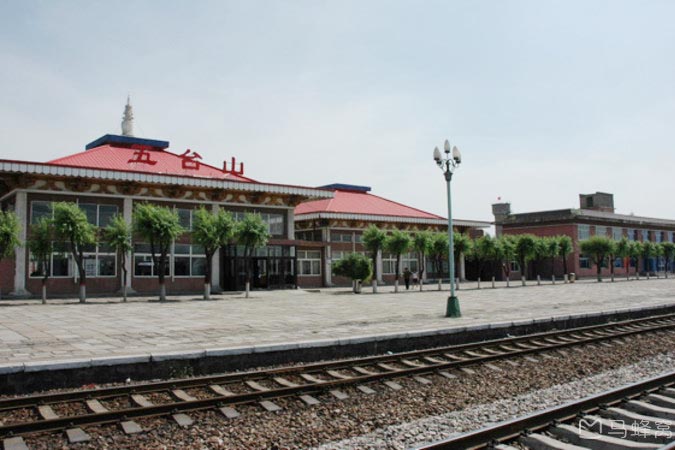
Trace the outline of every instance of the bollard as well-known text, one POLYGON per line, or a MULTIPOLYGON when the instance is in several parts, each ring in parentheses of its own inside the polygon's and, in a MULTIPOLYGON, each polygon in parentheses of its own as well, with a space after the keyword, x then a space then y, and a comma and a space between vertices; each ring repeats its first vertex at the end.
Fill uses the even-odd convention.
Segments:
POLYGON ((492 288, 494 289, 496 287, 495 284, 495 278, 493 275, 491 280, 492 284, 492 288))
POLYGON ((563 280, 564 278, 564 282, 566 285, 569 281, 568 274, 564 274, 563 280))
POLYGON ((540 286, 541 284, 541 279, 540 275, 537 275, 537 285, 540 286))
POLYGON ((510 279, 511 278, 507 277, 506 282, 506 287, 509 288, 510 286, 510 279))
POLYGON ((459 290, 460 288, 460 279, 458 278, 456 278, 455 282, 456 290, 459 290))
POLYGON ((439 277, 438 284, 438 291, 441 291, 442 289, 442 281, 439 277))
POLYGON ((526 277, 524 276, 521 277, 522 286, 526 286, 526 277))
POLYGON ((480 276, 477 280, 477 289, 479 289, 480 291, 481 287, 481 281, 480 276))
POLYGON ((552 284, 555 285, 556 281, 555 275, 552 275, 552 284))

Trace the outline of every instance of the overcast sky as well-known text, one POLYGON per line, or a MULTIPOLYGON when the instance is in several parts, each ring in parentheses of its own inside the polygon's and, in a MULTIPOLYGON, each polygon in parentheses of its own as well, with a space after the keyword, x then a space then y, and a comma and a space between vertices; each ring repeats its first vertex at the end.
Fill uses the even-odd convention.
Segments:
POLYGON ((218 165, 233 155, 246 163, 246 175, 261 181, 316 186, 335 182, 369 185, 375 194, 446 216, 445 181, 432 159, 432 149, 446 138, 463 151, 463 163, 453 178, 453 215, 458 218, 492 220, 490 205, 501 196, 517 212, 578 206, 578 193, 613 192, 618 212, 675 219, 672 194, 675 183, 675 1, 637 1, 497 1, 196 1, 96 2, 3 0, 0 7, 0 158, 45 161, 83 150, 85 144, 106 133, 118 133, 126 95, 131 93, 137 136, 171 141, 171 151, 196 150, 210 163, 218 165))

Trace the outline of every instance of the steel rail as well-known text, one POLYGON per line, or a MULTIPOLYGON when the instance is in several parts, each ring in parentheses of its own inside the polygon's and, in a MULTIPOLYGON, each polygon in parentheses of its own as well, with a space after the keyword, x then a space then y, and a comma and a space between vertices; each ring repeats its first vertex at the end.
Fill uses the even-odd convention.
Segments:
MULTIPOLYGON (((322 391, 357 384, 363 384, 386 379, 418 375, 479 364, 492 361, 581 345, 644 333, 653 332, 675 328, 675 321, 647 327, 617 332, 613 334, 586 338, 573 341, 554 343, 532 347, 515 349, 498 354, 483 355, 470 358, 429 364, 423 366, 409 367, 366 375, 355 376, 345 379, 336 379, 315 383, 311 382, 292 387, 285 387, 253 392, 185 401, 177 401, 165 404, 116 410, 99 413, 95 413, 0 426, 0 437, 28 434, 40 431, 52 431, 64 429, 79 425, 97 425, 140 417, 147 417, 213 408, 218 406, 244 404, 271 398, 279 398, 322 391)), ((84 395, 78 398, 82 401, 91 398, 91 396, 84 395)), ((348 367, 367 366, 368 364, 353 364, 348 367)), ((84 391, 85 395, 92 393, 84 391)))
MULTIPOLYGON (((345 359, 255 371, 250 371, 219 375, 203 376, 184 379, 82 390, 34 395, 0 399, 0 412, 40 404, 50 404, 94 398, 102 399, 125 395, 164 391, 171 389, 204 387, 213 384, 232 383, 247 380, 259 380, 281 375, 289 375, 301 373, 316 373, 331 369, 348 368, 357 365, 369 365, 375 363, 384 363, 451 352, 460 352, 482 348, 530 341, 548 337, 564 336, 593 331, 603 331, 627 325, 641 325, 662 321, 675 321, 675 314, 662 315, 562 330, 557 330, 456 345, 404 352, 388 355, 380 355, 345 359)), ((612 334, 612 338, 617 336, 612 334)))
POLYGON ((540 431, 561 422, 568 422, 575 419, 581 414, 588 414, 610 406, 618 404, 630 399, 641 397, 647 393, 656 391, 669 385, 675 384, 675 371, 664 375, 656 377, 629 385, 541 411, 522 417, 497 424, 493 426, 474 431, 433 443, 417 447, 416 450, 442 450, 453 449, 472 450, 487 449, 498 443, 505 443, 513 440, 525 433, 540 431))

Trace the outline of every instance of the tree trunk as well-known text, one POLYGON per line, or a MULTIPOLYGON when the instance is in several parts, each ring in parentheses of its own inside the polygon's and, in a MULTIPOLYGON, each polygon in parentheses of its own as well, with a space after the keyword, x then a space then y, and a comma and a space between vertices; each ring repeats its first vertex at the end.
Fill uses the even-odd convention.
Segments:
POLYGON ((204 300, 210 300, 210 293, 211 287, 210 283, 206 282, 204 284, 204 300))
POLYGON ((80 303, 85 303, 86 301, 86 285, 85 283, 81 281, 79 287, 79 299, 80 303))
MULTIPOLYGON (((250 290, 251 270, 251 257, 252 256, 248 255, 249 251, 245 248, 246 262, 245 260, 246 268, 246 273, 245 294, 245 298, 249 298, 250 294, 250 290)), ((250 252, 252 254, 252 249, 250 252)))
POLYGON ((562 256, 563 260, 563 265, 564 275, 568 275, 567 260, 567 255, 564 255, 562 256))
POLYGON ((372 290, 375 295, 378 291, 377 286, 377 281, 378 280, 374 279, 371 281, 372 285, 372 290))
POLYGON ((122 261, 123 281, 122 289, 123 297, 123 302, 127 302, 127 282, 128 272, 125 265, 124 258, 123 256, 122 261))
POLYGON ((602 276, 601 272, 602 266, 602 261, 599 257, 596 262, 597 277, 597 281, 600 282, 602 282, 602 276))
POLYGON ((250 292, 250 281, 247 280, 245 284, 245 298, 249 298, 250 292))
POLYGON ((206 259, 205 271, 204 284, 204 291, 203 300, 210 300, 211 272, 211 268, 213 253, 209 254, 207 252, 206 259))
POLYGON ((161 281, 160 282, 160 293, 159 298, 160 302, 165 302, 166 300, 166 288, 165 281, 163 280, 161 281))
POLYGON ((399 276, 400 258, 400 254, 397 254, 396 262, 395 281, 395 293, 399 293, 399 276))
POLYGON ((611 282, 614 282, 615 280, 615 272, 614 268, 615 264, 614 263, 615 257, 611 256, 610 257, 610 262, 609 260, 610 266, 610 274, 611 282))
POLYGON ((47 279, 45 278, 42 279, 41 296, 42 304, 46 304, 47 302, 47 288, 46 283, 47 279))
POLYGON ((375 252, 375 257, 374 255, 372 259, 373 263, 373 270, 372 289, 374 294, 378 293, 377 278, 377 252, 375 252))

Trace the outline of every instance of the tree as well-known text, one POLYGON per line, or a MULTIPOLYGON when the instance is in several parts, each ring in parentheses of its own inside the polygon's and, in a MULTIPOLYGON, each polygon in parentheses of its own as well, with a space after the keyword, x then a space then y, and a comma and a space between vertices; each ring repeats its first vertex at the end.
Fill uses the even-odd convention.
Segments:
MULTIPOLYGON (((19 235, 20 231, 20 224, 16 214, 10 211, 0 211, 0 260, 12 256, 16 247, 20 245, 19 235)), ((1 293, 1 285, 0 287, 0 295, 1 293)))
POLYGON ((511 263, 516 257, 516 243, 514 237, 510 235, 503 235, 496 239, 496 254, 507 281, 507 286, 509 286, 511 269, 511 263))
POLYGON ((596 266, 597 274, 597 281, 602 282, 602 265, 606 260, 607 256, 612 252, 612 241, 605 236, 592 236, 592 237, 580 242, 580 249, 581 253, 590 256, 593 262, 596 266))
POLYGON ((632 261, 634 261, 636 273, 636 278, 640 279, 639 278, 639 266, 640 258, 642 254, 642 243, 638 241, 631 241, 629 247, 628 253, 632 261))
POLYGON ((480 287, 480 282, 483 272, 483 268, 486 262, 490 261, 495 259, 497 251, 496 248, 496 244, 490 235, 484 235, 474 240, 472 247, 471 256, 477 263, 478 267, 478 281, 480 287))
POLYGON ((608 252, 608 262, 610 269, 610 273, 611 281, 614 282, 615 280, 615 261, 617 257, 617 242, 610 238, 608 238, 609 244, 610 244, 608 252))
POLYGON ((415 252, 416 252, 418 260, 420 286, 420 290, 423 290, 423 277, 426 267, 426 256, 430 251, 432 240, 432 236, 430 232, 422 231, 415 234, 412 245, 415 252))
POLYGON ((358 253, 352 253, 347 256, 337 261, 333 265, 333 273, 338 276, 346 276, 353 280, 353 287, 355 294, 360 292, 358 281, 366 280, 371 276, 372 272, 371 262, 369 258, 362 254, 358 253))
POLYGON ((546 256, 550 258, 551 268, 551 272, 553 280, 555 280, 555 259, 559 256, 560 252, 560 240, 556 237, 548 237, 544 239, 545 243, 546 251, 546 256))
POLYGON ((66 243, 70 251, 77 266, 79 279, 79 301, 83 304, 86 300, 86 269, 84 263, 84 253, 86 246, 96 245, 96 236, 95 227, 88 222, 85 212, 74 203, 60 202, 53 205, 54 219, 53 219, 55 234, 58 239, 66 243))
POLYGON ((440 291, 441 289, 441 285, 443 266, 443 260, 448 259, 449 248, 448 235, 445 233, 434 233, 431 238, 430 253, 434 266, 435 272, 438 278, 438 285, 440 291))
POLYGON ((386 237, 386 233, 378 228, 374 225, 370 225, 362 234, 362 243, 367 251, 371 254, 374 275, 372 281, 373 293, 377 293, 377 281, 378 277, 377 268, 377 257, 379 252, 384 248, 384 244, 386 237))
POLYGON ((131 225, 127 223, 121 215, 118 215, 111 220, 108 226, 104 229, 103 234, 104 239, 115 252, 118 258, 121 262, 122 276, 122 285, 123 301, 127 302, 127 291, 128 269, 126 265, 126 261, 127 255, 132 251, 132 229, 131 225))
POLYGON ((524 234, 516 236, 515 247, 515 253, 520 266, 522 282, 524 286, 527 275, 527 262, 535 256, 536 238, 530 234, 524 234))
POLYGON ((215 253, 222 247, 228 244, 231 240, 234 234, 234 222, 230 213, 224 210, 220 210, 216 212, 212 213, 202 207, 194 212, 193 228, 191 236, 193 242, 203 247, 206 256, 206 260, 204 284, 204 300, 210 299, 212 272, 212 260, 215 253))
POLYGON ((625 236, 622 239, 616 242, 616 246, 615 251, 616 256, 622 259, 622 266, 626 273, 627 278, 629 278, 629 274, 630 270, 629 271, 630 264, 626 264, 626 258, 630 256, 630 243, 625 236))
POLYGON ((53 223, 51 218, 42 217, 36 224, 32 225, 28 247, 32 257, 37 263, 38 273, 42 274, 41 287, 41 295, 42 303, 45 304, 47 297, 47 283, 51 270, 51 257, 54 250, 54 232, 53 223))
POLYGON ((136 206, 133 215, 133 227, 134 231, 150 244, 151 254, 154 268, 157 272, 160 290, 159 298, 161 302, 166 301, 166 293, 165 278, 168 267, 169 254, 172 243, 184 232, 183 228, 180 226, 178 214, 170 208, 146 203, 141 203, 136 206))
POLYGON ((642 256, 645 261, 645 267, 647 278, 649 278, 651 266, 650 262, 651 258, 652 258, 658 255, 658 248, 655 243, 648 241, 644 241, 642 244, 642 256))
POLYGON ((236 223, 234 230, 234 235, 236 243, 244 247, 244 255, 246 270, 246 298, 248 298, 250 293, 251 273, 252 272, 251 263, 252 256, 256 249, 267 245, 270 235, 267 224, 262 219, 260 214, 255 214, 247 213, 242 220, 236 223))
POLYGON ((665 262, 665 277, 668 278, 668 271, 670 270, 673 257, 675 256, 675 243, 665 241, 660 244, 665 262))
POLYGON ((541 262, 549 257, 547 244, 546 237, 535 237, 535 241, 534 252, 533 258, 535 266, 535 271, 539 277, 541 270, 541 262))
POLYGON ((573 250, 573 242, 570 237, 565 235, 558 236, 559 254, 562 259, 563 263, 563 270, 566 278, 568 274, 568 269, 567 262, 568 256, 573 250))
POLYGON ((398 230, 394 230, 391 234, 387 236, 384 245, 385 250, 396 256, 395 279, 395 292, 398 292, 400 269, 399 271, 400 265, 401 255, 409 250, 412 242, 410 235, 408 233, 398 230))

